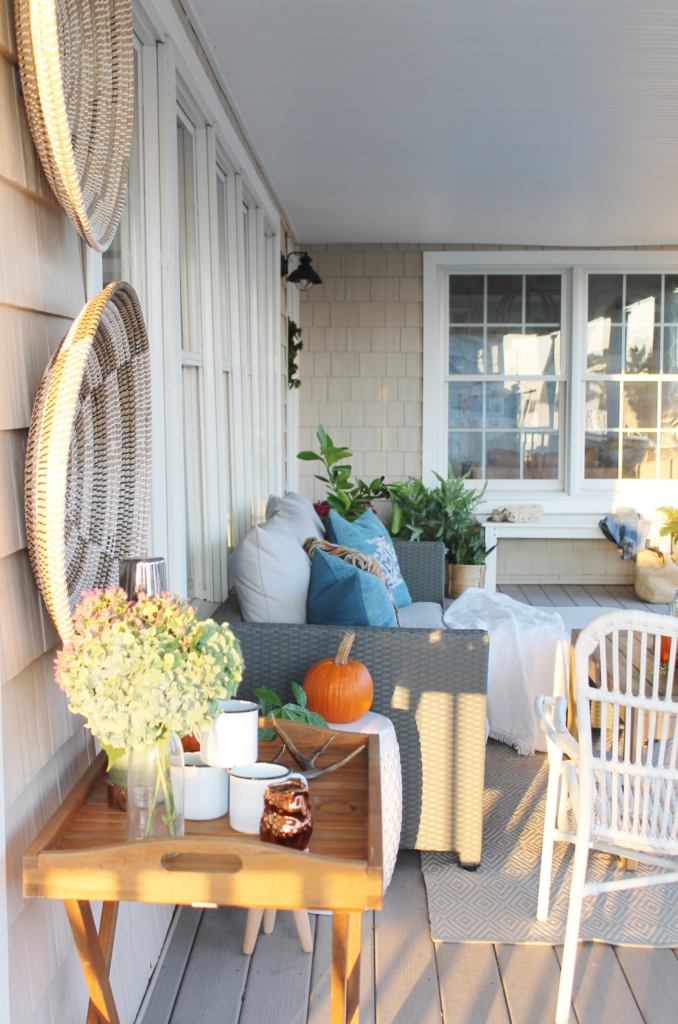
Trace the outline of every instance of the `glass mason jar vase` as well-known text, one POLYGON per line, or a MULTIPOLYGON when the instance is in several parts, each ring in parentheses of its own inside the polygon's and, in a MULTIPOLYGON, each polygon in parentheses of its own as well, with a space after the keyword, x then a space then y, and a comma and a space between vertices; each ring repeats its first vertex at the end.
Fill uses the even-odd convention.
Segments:
POLYGON ((170 740, 148 747, 130 749, 127 776, 127 841, 180 836, 184 836, 184 761, 182 744, 176 734, 172 733, 170 740))

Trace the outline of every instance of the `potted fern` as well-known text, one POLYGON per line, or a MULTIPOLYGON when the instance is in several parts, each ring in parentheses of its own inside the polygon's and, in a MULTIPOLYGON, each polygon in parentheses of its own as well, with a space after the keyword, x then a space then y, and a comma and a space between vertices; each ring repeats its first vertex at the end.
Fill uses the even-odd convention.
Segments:
POLYGON ((468 587, 484 587, 486 559, 493 549, 486 550, 481 529, 474 515, 485 493, 486 485, 479 491, 465 486, 465 477, 450 476, 447 480, 435 473, 438 485, 429 489, 417 478, 409 478, 407 484, 392 487, 394 508, 392 533, 408 540, 441 541, 445 544, 447 564, 447 595, 455 599, 468 587))

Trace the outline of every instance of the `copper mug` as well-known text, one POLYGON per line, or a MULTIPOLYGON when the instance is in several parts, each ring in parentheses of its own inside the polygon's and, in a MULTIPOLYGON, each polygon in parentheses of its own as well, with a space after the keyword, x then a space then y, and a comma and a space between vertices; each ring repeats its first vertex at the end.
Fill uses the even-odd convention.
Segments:
POLYGON ((264 794, 264 808, 259 830, 259 836, 261 841, 280 845, 305 852, 309 852, 309 844, 313 828, 309 793, 307 780, 302 774, 294 773, 269 785, 264 794))

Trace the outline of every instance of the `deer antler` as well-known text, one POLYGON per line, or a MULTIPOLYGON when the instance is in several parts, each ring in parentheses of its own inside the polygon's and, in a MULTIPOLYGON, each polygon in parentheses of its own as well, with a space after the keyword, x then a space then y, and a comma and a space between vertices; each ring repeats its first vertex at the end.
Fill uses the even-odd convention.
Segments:
POLYGON ((278 762, 285 748, 299 766, 307 778, 314 778, 338 769, 347 763, 365 748, 366 743, 357 748, 340 761, 321 769, 315 767, 316 760, 329 746, 338 734, 332 733, 327 741, 310 756, 302 754, 291 739, 284 731, 277 720, 273 718, 273 726, 283 742, 284 746, 273 762, 278 762))

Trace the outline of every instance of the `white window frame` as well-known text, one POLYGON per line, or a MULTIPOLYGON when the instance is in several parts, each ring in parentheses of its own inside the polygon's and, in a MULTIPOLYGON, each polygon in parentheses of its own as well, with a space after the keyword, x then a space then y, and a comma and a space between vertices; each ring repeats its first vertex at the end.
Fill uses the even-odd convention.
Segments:
POLYGON ((201 385, 202 490, 205 580, 201 595, 218 602, 228 595, 227 549, 263 516, 268 492, 282 489, 283 467, 281 463, 282 407, 278 391, 271 391, 271 380, 280 369, 280 280, 279 275, 280 217, 269 192, 188 37, 171 0, 133 0, 133 19, 141 55, 140 91, 143 142, 142 169, 145 197, 145 311, 150 340, 153 405, 152 553, 167 557, 170 588, 186 595, 186 533, 183 417, 177 414, 182 408, 182 368, 200 363, 201 385), (251 210, 256 244, 250 259, 257 279, 247 302, 257 316, 256 330, 251 336, 260 365, 253 383, 259 413, 253 418, 243 376, 239 314, 241 310, 242 248, 236 232, 237 217, 229 218, 228 261, 231 368, 225 369, 220 340, 221 310, 219 305, 216 166, 227 176, 229 209, 245 197, 251 210), (178 239, 176 121, 178 103, 195 128, 197 172, 197 199, 199 278, 197 286, 202 353, 183 351, 177 289, 178 239), (224 388, 224 372, 231 379, 228 397, 224 388))
MULTIPOLYGON (((678 273, 678 252, 657 250, 520 250, 461 252, 436 251, 423 253, 424 302, 422 471, 424 483, 434 483, 434 472, 447 475, 447 393, 449 330, 449 297, 448 280, 450 273, 498 274, 563 273, 562 352, 566 373, 565 401, 562 412, 563 473, 561 482, 537 481, 489 480, 481 511, 487 511, 503 502, 539 502, 547 512, 602 513, 627 504, 649 515, 658 505, 678 502, 678 481, 656 480, 586 480, 584 476, 585 391, 587 328, 587 273, 678 273)), ((481 481, 469 481, 469 486, 482 486, 481 481)))

